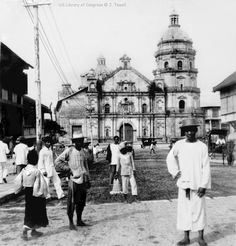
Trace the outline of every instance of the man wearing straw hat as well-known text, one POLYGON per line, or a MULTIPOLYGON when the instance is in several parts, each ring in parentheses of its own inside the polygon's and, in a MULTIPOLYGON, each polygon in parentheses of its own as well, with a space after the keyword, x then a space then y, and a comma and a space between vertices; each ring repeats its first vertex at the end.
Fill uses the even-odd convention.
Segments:
POLYGON ((204 229, 206 225, 206 212, 205 195, 206 189, 211 189, 211 181, 210 166, 207 146, 196 138, 196 134, 198 129, 199 124, 195 118, 183 119, 181 128, 185 133, 185 139, 177 141, 167 156, 167 165, 169 173, 177 180, 178 192, 177 221, 177 229, 184 231, 184 239, 177 243, 177 245, 189 245, 190 243, 189 235, 190 231, 198 231, 199 233, 198 242, 200 246, 206 246, 207 244, 204 239, 204 229))
POLYGON ((60 169, 71 174, 68 186, 67 210, 67 214, 69 219, 69 226, 70 230, 77 230, 74 224, 73 219, 74 210, 76 210, 77 218, 77 226, 88 226, 82 220, 82 213, 86 204, 87 187, 86 183, 88 182, 89 178, 89 173, 87 161, 86 156, 83 149, 84 141, 83 137, 72 138, 72 143, 75 145, 65 150, 59 155, 55 161, 56 166, 60 169))

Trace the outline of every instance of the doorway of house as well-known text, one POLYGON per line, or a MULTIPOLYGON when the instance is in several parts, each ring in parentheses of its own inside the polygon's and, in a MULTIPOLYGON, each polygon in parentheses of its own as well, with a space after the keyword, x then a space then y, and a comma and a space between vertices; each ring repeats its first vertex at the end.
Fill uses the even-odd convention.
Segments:
POLYGON ((120 130, 119 132, 121 141, 128 141, 133 142, 133 128, 131 124, 127 123, 125 123, 124 126, 124 132, 123 129, 123 125, 121 125, 120 130), (123 136, 124 133, 124 138, 123 136))

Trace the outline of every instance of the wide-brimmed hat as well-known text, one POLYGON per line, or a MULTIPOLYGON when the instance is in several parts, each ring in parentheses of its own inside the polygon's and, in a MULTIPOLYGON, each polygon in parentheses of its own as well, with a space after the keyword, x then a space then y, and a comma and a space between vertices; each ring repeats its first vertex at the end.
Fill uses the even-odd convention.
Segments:
POLYGON ((79 143, 83 144, 84 142, 84 137, 74 137, 70 140, 72 140, 72 143, 79 143))
POLYGON ((86 140, 84 140, 83 145, 84 148, 89 146, 89 144, 92 143, 86 140))
POLYGON ((189 119, 184 119, 182 122, 182 124, 180 128, 188 127, 195 126, 196 126, 196 127, 200 125, 197 119, 193 118, 187 118, 189 119))
POLYGON ((24 137, 23 136, 19 136, 16 140, 16 143, 22 142, 24 139, 24 137))

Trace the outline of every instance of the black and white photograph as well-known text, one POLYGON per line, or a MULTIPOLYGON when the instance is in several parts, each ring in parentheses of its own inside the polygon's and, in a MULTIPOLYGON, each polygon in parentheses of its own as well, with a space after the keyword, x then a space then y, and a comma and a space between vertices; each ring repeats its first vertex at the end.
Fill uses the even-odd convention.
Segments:
POLYGON ((176 245, 209 246, 236 246, 236 57, 235 0, 36 0, 0 0, 0 225, 0 246, 34 245, 57 246, 172 246, 176 245))

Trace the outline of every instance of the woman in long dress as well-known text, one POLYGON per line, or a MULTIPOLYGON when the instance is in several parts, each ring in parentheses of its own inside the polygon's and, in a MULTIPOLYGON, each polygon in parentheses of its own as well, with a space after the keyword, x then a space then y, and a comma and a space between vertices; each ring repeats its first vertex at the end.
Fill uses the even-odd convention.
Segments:
POLYGON ((22 235, 22 239, 27 240, 28 240, 28 236, 27 234, 30 229, 31 231, 31 236, 34 237, 38 237, 42 235, 43 233, 35 230, 40 227, 45 227, 48 225, 48 221, 46 209, 46 198, 44 197, 39 197, 33 196, 33 187, 37 177, 41 175, 39 170, 37 168, 38 156, 37 151, 33 149, 29 152, 27 156, 28 164, 22 171, 23 171, 22 178, 23 176, 23 185, 25 193, 25 213, 23 231, 22 235))

